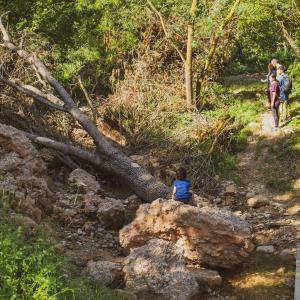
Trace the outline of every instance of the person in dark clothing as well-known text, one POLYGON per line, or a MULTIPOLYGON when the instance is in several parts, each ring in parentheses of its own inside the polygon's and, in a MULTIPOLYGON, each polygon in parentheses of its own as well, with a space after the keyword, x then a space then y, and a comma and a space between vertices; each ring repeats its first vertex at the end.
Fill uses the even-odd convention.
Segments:
POLYGON ((270 78, 271 80, 270 88, 271 104, 271 108, 274 120, 275 126, 274 131, 278 130, 279 126, 279 108, 280 102, 279 98, 280 92, 279 84, 276 78, 276 74, 272 74, 270 78))
POLYGON ((177 177, 173 184, 173 187, 172 200, 176 200, 185 203, 191 202, 189 201, 192 200, 192 194, 190 191, 191 184, 190 180, 187 179, 187 173, 186 169, 182 167, 178 169, 176 173, 176 177, 177 177))

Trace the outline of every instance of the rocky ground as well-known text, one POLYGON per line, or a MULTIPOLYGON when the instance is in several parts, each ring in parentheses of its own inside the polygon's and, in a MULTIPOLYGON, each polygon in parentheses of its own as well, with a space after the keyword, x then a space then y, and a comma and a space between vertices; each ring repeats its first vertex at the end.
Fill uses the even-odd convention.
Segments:
MULTIPOLYGON (((1 163, 0 187, 5 193, 9 193, 12 205, 11 217, 24 224, 29 233, 39 226, 45 227, 56 245, 57 253, 69 259, 78 272, 93 277, 104 285, 117 289, 124 299, 233 299, 292 299, 296 248, 295 239, 295 229, 299 221, 299 202, 296 179, 293 192, 275 193, 270 190, 264 180, 264 170, 273 171, 267 164, 268 149, 282 138, 290 133, 289 128, 272 134, 270 126, 270 114, 262 115, 261 124, 253 124, 258 129, 252 137, 246 150, 239 155, 238 171, 242 182, 238 185, 232 181, 217 179, 219 183, 218 194, 197 196, 193 207, 170 201, 159 200, 150 205, 141 205, 141 201, 129 191, 114 187, 109 189, 106 182, 81 169, 71 171, 57 163, 55 155, 44 148, 38 152, 25 137, 12 127, 0 125, 1 163)), ((159 161, 156 157, 147 158, 137 155, 132 158, 154 172, 156 176, 170 183, 174 175, 174 168, 159 170, 159 161)))

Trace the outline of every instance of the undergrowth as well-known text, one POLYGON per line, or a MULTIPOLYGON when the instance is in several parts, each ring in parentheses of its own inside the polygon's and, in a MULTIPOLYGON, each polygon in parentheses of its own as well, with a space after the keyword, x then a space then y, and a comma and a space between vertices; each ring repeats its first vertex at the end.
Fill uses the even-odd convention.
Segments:
MULTIPOLYGON (((261 96, 257 99, 247 98, 234 93, 230 85, 225 86, 215 83, 209 85, 202 95, 202 103, 201 110, 191 113, 186 111, 184 102, 175 94, 168 92, 164 94, 162 90, 139 88, 144 85, 140 82, 136 92, 127 98, 123 95, 126 88, 126 80, 117 91, 103 111, 104 119, 121 132, 126 137, 129 147, 133 152, 148 155, 153 152, 166 164, 180 163, 188 168, 195 189, 209 190, 214 188, 214 178, 217 173, 226 177, 232 177, 236 164, 235 154, 246 147, 248 138, 253 131, 247 126, 256 120, 263 108, 261 96)), ((248 89, 247 83, 241 88, 248 89)), ((251 82, 253 89, 258 87, 251 82)), ((244 91, 240 88, 240 93, 244 91)))

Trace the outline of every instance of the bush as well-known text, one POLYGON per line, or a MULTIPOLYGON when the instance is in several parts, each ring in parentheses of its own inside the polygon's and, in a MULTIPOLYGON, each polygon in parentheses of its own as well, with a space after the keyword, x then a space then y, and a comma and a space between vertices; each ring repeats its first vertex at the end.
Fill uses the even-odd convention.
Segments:
POLYGON ((62 287, 61 280, 59 276, 58 269, 59 265, 51 246, 38 237, 31 238, 25 242, 22 228, 16 226, 7 221, 1 221, 0 228, 0 299, 34 299, 38 300, 49 299, 57 299, 58 295, 63 293, 68 290, 62 287))

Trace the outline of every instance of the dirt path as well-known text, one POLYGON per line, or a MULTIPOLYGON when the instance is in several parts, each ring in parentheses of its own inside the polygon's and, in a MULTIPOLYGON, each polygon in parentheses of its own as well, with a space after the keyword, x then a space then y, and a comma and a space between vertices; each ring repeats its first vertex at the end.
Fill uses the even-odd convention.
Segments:
MULTIPOLYGON (((224 273, 225 279, 225 286, 222 293, 223 299, 267 300, 268 299, 293 299, 294 289, 293 282, 295 275, 296 237, 296 227, 299 222, 299 194, 297 189, 280 191, 280 187, 281 181, 276 182, 276 176, 277 172, 284 173, 285 166, 280 161, 276 161, 276 151, 280 151, 293 133, 292 128, 283 128, 275 132, 272 131, 273 121, 270 111, 262 114, 257 124, 253 124, 257 129, 252 136, 246 149, 238 155, 238 162, 237 171, 241 179, 242 184, 240 188, 246 191, 246 195, 242 199, 239 208, 244 216, 253 226, 253 238, 256 246, 263 246, 267 245, 275 247, 273 253, 255 253, 239 270, 235 270, 231 273, 224 273), (263 204, 255 208, 250 207, 247 203, 249 198, 262 199, 263 204), (283 249, 290 254, 285 257, 282 253, 283 249), (272 178, 274 179, 274 190, 270 183, 272 178)), ((300 163, 299 156, 294 157, 295 163, 300 163)), ((285 180, 290 181, 288 175, 285 180)))

